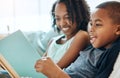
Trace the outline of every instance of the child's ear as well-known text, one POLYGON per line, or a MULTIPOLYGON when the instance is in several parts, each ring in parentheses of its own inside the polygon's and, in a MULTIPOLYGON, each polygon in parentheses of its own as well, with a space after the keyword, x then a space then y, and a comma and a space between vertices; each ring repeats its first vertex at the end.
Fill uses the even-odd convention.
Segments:
POLYGON ((120 35, 120 25, 117 25, 116 30, 116 35, 120 35))

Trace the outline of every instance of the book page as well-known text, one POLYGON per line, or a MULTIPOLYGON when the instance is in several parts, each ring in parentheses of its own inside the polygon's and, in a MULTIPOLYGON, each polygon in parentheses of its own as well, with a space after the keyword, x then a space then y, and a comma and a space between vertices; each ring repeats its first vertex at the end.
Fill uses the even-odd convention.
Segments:
MULTIPOLYGON (((32 46, 28 41, 24 35, 19 29, 18 31, 17 31, 1 40, 0 41, 0 55, 1 53, 3 57, 4 55, 4 57, 10 65, 17 73, 20 77, 24 77, 35 78, 43 78, 43 76, 39 73, 37 73, 34 67, 35 62, 42 57, 39 54, 32 46)), ((8 70, 9 66, 8 65, 8 68, 6 66, 5 69, 6 67, 8 71, 9 69, 8 70)), ((3 63, 2 60, 1 62, 3 63)), ((7 65, 9 64, 5 64, 7 65)), ((5 66, 4 64, 3 66, 5 66)))

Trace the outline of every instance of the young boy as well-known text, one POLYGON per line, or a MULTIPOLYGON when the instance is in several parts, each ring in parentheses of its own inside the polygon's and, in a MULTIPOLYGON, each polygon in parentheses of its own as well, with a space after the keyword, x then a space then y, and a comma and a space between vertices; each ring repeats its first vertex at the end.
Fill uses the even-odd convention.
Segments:
POLYGON ((91 21, 90 22, 91 28, 89 32, 90 38, 91 38, 90 41, 92 45, 88 46, 84 51, 80 52, 80 56, 76 59, 76 61, 62 71, 55 63, 53 63, 49 57, 44 58, 37 61, 35 65, 35 68, 37 72, 41 72, 50 78, 87 78, 108 78, 110 74, 113 69, 113 66, 116 59, 120 51, 120 2, 112 1, 108 2, 106 2, 101 4, 96 7, 96 10, 92 13, 91 17, 91 21))

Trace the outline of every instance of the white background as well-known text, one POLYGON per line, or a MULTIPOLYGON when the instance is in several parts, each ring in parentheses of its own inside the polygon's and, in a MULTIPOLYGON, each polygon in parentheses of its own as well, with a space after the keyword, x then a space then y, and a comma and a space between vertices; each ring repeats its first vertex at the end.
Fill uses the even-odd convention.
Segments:
MULTIPOLYGON (((47 32, 45 31, 48 31, 50 28, 51 30, 51 13, 50 15, 51 8, 53 4, 56 0, 0 0, 0 33, 10 33, 15 31, 19 29, 21 29, 23 31, 39 31, 39 30, 47 32)), ((91 11, 93 10, 95 6, 102 2, 106 1, 110 1, 108 0, 87 0, 88 3, 91 9, 91 11)))

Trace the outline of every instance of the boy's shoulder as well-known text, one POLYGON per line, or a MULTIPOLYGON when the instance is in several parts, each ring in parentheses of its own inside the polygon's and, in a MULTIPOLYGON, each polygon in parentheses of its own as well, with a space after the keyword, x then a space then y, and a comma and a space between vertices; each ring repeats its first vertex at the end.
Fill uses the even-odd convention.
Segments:
POLYGON ((96 55, 100 55, 107 49, 101 48, 95 48, 91 45, 93 44, 90 44, 84 49, 84 53, 96 55))

